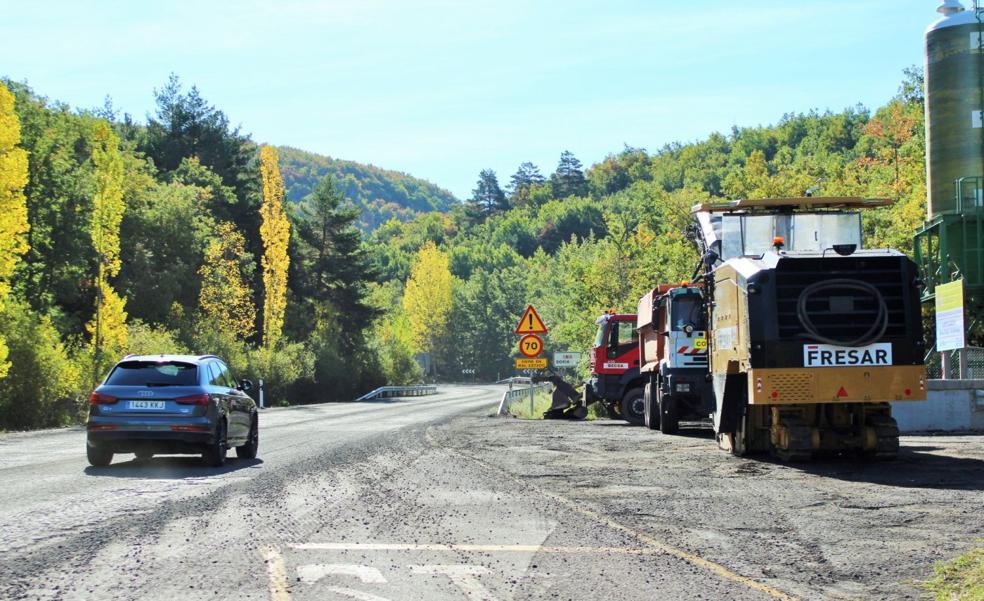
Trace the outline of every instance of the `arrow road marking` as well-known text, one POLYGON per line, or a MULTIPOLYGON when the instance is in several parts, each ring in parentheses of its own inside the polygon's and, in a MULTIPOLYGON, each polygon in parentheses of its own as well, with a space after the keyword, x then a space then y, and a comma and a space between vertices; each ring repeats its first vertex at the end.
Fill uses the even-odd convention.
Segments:
POLYGON ((434 565, 418 566, 410 565, 411 573, 432 575, 437 574, 446 576, 468 597, 469 601, 497 601, 495 597, 479 582, 476 576, 488 573, 486 567, 474 565, 434 565))
POLYGON ((379 570, 373 567, 353 564, 310 564, 297 567, 297 573, 300 580, 306 583, 313 583, 329 575, 355 576, 363 583, 370 584, 383 584, 387 582, 379 570))

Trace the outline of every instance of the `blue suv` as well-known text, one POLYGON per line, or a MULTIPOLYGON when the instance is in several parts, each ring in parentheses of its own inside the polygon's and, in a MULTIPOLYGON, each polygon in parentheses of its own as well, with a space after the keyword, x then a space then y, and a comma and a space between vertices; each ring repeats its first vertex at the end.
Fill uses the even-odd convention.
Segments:
POLYGON ((138 459, 147 459, 156 454, 200 454, 206 464, 217 467, 224 464, 228 448, 235 446, 239 458, 255 458, 258 450, 258 415, 256 403, 245 393, 253 386, 249 380, 236 381, 225 363, 217 356, 156 355, 146 356, 129 355, 113 367, 105 381, 90 395, 90 412, 87 424, 87 459, 92 466, 108 466, 115 453, 135 453, 138 459))

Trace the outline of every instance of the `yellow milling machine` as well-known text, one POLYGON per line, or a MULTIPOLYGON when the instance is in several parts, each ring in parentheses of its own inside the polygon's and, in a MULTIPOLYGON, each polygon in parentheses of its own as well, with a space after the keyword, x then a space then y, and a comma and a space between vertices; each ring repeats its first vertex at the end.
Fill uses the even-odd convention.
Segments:
POLYGON ((899 432, 888 402, 926 400, 925 354, 919 299, 922 284, 915 264, 901 252, 888 249, 862 249, 861 209, 892 204, 883 199, 805 197, 708 203, 694 206, 694 235, 703 255, 700 268, 705 292, 710 360, 709 377, 715 397, 714 427, 719 445, 737 455, 768 451, 785 460, 805 460, 817 453, 856 452, 868 457, 891 458, 897 454, 899 432))

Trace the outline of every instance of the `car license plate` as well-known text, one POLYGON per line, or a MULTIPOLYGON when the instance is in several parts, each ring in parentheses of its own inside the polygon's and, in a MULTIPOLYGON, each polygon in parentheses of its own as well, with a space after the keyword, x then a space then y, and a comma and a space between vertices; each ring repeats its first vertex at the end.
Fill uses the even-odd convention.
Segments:
POLYGON ((133 400, 128 402, 128 409, 145 410, 159 410, 165 408, 165 401, 160 401, 133 400))

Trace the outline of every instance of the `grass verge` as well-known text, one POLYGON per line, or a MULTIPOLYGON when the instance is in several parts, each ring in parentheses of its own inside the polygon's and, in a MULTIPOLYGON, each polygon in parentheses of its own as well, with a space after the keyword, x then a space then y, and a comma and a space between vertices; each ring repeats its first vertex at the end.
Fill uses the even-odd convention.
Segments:
POLYGON ((530 404, 530 399, 528 394, 513 401, 509 407, 509 412, 515 417, 522 419, 543 419, 543 415, 550 407, 552 403, 552 399, 551 392, 538 391, 534 396, 532 411, 530 404))
POLYGON ((938 601, 984 601, 984 547, 980 547, 971 550, 950 561, 937 563, 934 568, 935 576, 921 584, 938 601))
MULTIPOLYGON (((521 419, 527 419, 542 420, 544 412, 548 411, 552 403, 552 391, 539 391, 534 395, 532 410, 530 404, 530 399, 528 394, 512 402, 509 408, 509 413, 515 417, 521 419)), ((607 412, 600 403, 595 403, 588 407, 588 413, 585 419, 589 421, 601 418, 608 418, 607 412)))

